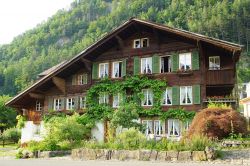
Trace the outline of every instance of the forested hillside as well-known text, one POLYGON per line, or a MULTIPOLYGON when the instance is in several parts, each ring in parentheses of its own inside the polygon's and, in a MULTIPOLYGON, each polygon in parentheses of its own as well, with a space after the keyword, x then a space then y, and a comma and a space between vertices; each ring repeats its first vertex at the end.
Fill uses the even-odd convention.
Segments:
POLYGON ((28 31, 14 39, 12 43, 0 46, 0 94, 6 94, 13 95, 28 86, 36 79, 36 75, 46 69, 66 59, 71 58, 103 35, 130 18, 135 17, 149 20, 175 27, 199 33, 229 41, 245 45, 244 60, 238 71, 241 80, 246 81, 250 81, 250 62, 248 52, 250 52, 250 0, 151 0, 76 0, 68 10, 60 10, 53 16, 33 29, 28 31))

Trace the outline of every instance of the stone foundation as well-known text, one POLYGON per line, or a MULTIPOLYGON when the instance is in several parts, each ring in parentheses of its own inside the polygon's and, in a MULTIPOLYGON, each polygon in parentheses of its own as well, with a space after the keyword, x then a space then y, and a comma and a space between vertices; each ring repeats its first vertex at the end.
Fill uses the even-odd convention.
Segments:
POLYGON ((210 153, 215 153, 210 151, 207 156, 206 151, 193 151, 195 152, 187 151, 183 151, 179 152, 175 151, 166 151, 144 150, 119 150, 97 149, 87 149, 83 148, 81 149, 73 149, 71 155, 72 159, 79 160, 118 160, 122 161, 127 160, 131 160, 152 161, 200 161, 213 160, 215 155, 210 153))

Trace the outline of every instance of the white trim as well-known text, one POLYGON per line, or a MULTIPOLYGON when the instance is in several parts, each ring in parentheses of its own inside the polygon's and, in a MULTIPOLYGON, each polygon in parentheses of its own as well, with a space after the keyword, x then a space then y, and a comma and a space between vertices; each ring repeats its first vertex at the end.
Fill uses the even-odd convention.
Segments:
POLYGON ((141 40, 139 39, 134 39, 133 42, 133 48, 137 48, 141 48, 141 40), (136 42, 139 42, 139 45, 136 47, 136 42))
POLYGON ((81 98, 80 96, 80 109, 85 109, 86 107, 86 96, 82 96, 81 98), (84 105, 83 103, 84 100, 84 105))
POLYGON ((188 53, 183 53, 179 54, 179 69, 182 70, 181 67, 181 60, 180 62, 181 56, 184 56, 184 63, 183 61, 184 65, 184 70, 191 70, 192 68, 192 56, 191 52, 186 52, 188 53), (187 62, 190 58, 190 69, 187 69, 187 62), (189 59, 186 57, 189 56, 189 59))
POLYGON ((180 86, 180 96, 179 100, 180 98, 180 105, 192 105, 193 103, 193 93, 192 86, 180 86), (182 93, 181 94, 182 90, 181 91, 182 88, 186 88, 184 89, 185 91, 185 99, 186 99, 185 103, 182 103, 181 99, 182 97, 181 95, 182 93), (191 103, 187 103, 188 88, 191 88, 191 93, 189 97, 190 97, 190 99, 191 103))
POLYGON ((144 48, 149 47, 149 38, 141 38, 140 44, 141 48, 144 48), (143 41, 146 40, 147 40, 147 44, 146 47, 143 47, 143 41))
POLYGON ((144 94, 144 91, 146 91, 146 97, 147 98, 144 98, 141 102, 141 104, 142 106, 153 106, 153 93, 152 89, 142 89, 143 96, 145 97, 144 94), (150 95, 150 91, 151 93, 151 98, 152 96, 151 101, 152 102, 151 105, 149 105, 149 101, 150 97, 149 99, 150 95), (144 105, 144 101, 146 100, 146 104, 144 105))
POLYGON ((159 65, 160 63, 159 68, 159 73, 171 73, 172 71, 172 66, 171 55, 163 55, 165 56, 160 56, 160 58, 159 62, 160 60, 159 65), (162 58, 164 58, 165 57, 169 57, 168 60, 168 66, 169 64, 168 68, 168 72, 161 72, 161 68, 162 58), (170 65, 169 63, 170 61, 170 65))
POLYGON ((99 72, 98 72, 98 76, 99 78, 104 78, 109 76, 109 63, 101 63, 99 64, 99 72), (103 73, 104 75, 101 76, 101 66, 103 66, 103 69, 104 69, 104 73, 103 73), (107 76, 105 76, 105 72, 107 70, 107 76), (106 69, 107 68, 107 69, 106 69))
POLYGON ((209 70, 220 70, 221 66, 220 61, 220 56, 209 56, 209 70), (210 61, 214 60, 213 61, 213 62, 216 66, 215 59, 217 59, 218 57, 218 63, 219 61, 218 67, 212 66, 210 66, 210 61))
POLYGON ((170 88, 166 88, 163 94, 164 96, 163 100, 164 98, 165 100, 165 104, 163 104, 164 99, 162 102, 162 105, 165 106, 172 105, 172 100, 173 102, 172 98, 173 94, 172 96, 172 87, 168 87, 170 88), (167 101, 167 95, 169 95, 169 91, 171 91, 170 100, 171 104, 168 104, 167 101))
POLYGON ((74 110, 75 108, 75 98, 73 97, 69 97, 71 98, 67 98, 66 105, 66 110, 74 110))
POLYGON ((37 100, 36 103, 36 111, 40 112, 41 110, 42 112, 42 106, 41 102, 37 100))
POLYGON ((112 78, 119 78, 122 77, 122 61, 114 61, 116 62, 112 62, 112 78), (121 72, 119 68, 118 70, 118 76, 120 72, 121 74, 121 76, 119 77, 120 76, 116 77, 114 71, 115 73, 115 63, 118 63, 119 66, 121 62, 121 72))
POLYGON ((176 119, 168 119, 168 137, 180 137, 181 133, 181 125, 180 120, 176 119), (172 134, 170 133, 171 129, 172 129, 173 129, 173 133, 172 134), (172 124, 169 123, 173 122, 172 123, 172 124), (177 122, 178 124, 179 125, 176 124, 177 122), (176 127, 177 125, 178 129, 176 127), (175 134, 176 131, 177 134, 175 134), (170 127, 171 125, 171 128, 170 127))
POLYGON ((113 95, 113 105, 112 103, 113 108, 119 108, 120 107, 121 95, 120 93, 113 95), (115 104, 115 99, 114 101, 115 97, 116 95, 118 99, 117 102, 117 107, 115 104))
POLYGON ((63 102, 62 104, 62 98, 54 98, 53 101, 53 108, 55 111, 59 111, 62 110, 62 106, 63 102))
POLYGON ((88 83, 88 74, 86 73, 81 74, 77 75, 77 85, 84 85, 88 83), (85 77, 85 78, 84 79, 84 77, 85 77))
POLYGON ((146 74, 152 74, 152 65, 153 67, 152 62, 152 57, 144 57, 146 58, 141 58, 141 64, 140 62, 141 68, 141 74, 146 74), (146 71, 145 73, 144 72, 145 67, 143 70, 143 63, 142 63, 145 59, 146 71), (151 73, 148 72, 148 68, 151 72, 151 73), (148 64, 149 68, 147 66, 148 64))

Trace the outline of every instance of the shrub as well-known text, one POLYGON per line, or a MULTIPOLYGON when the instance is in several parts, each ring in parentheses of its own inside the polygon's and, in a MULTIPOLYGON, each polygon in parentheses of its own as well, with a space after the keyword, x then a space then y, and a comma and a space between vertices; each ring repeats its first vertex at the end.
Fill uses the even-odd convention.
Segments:
POLYGON ((244 135, 247 131, 247 126, 245 118, 242 116, 237 112, 231 109, 215 108, 206 108, 197 113, 193 120, 193 121, 188 132, 188 137, 192 137, 194 135, 207 135, 205 136, 221 139, 229 136, 230 134, 231 133, 238 134, 240 133, 244 135))
POLYGON ((123 146, 123 149, 131 150, 138 149, 140 146, 141 142, 145 142, 146 140, 146 138, 144 134, 143 134, 138 130, 134 128, 131 128, 127 130, 120 134, 115 138, 115 142, 113 143, 118 144, 119 144, 123 146))
POLYGON ((187 145, 188 145, 190 150, 193 151, 204 151, 206 147, 210 147, 212 145, 212 141, 207 137, 203 135, 196 135, 192 136, 190 140, 187 145))
POLYGON ((16 144, 21 137, 21 133, 20 130, 16 129, 18 128, 12 127, 14 128, 10 128, 6 130, 2 133, 2 138, 3 136, 2 140, 3 139, 15 142, 16 144))

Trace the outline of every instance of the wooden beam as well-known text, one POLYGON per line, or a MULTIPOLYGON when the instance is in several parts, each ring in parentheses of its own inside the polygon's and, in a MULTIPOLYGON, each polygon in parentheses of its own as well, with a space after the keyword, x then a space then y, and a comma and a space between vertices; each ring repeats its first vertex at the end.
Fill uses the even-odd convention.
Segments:
POLYGON ((92 64, 92 62, 86 59, 82 58, 81 59, 81 60, 86 68, 87 70, 87 71, 91 72, 92 64))
POLYGON ((124 47, 124 43, 121 37, 117 35, 115 37, 118 42, 120 50, 121 48, 121 51, 124 47))
POLYGON ((46 97, 42 94, 36 93, 31 93, 33 92, 29 93, 29 95, 31 98, 40 99, 44 99, 46 97))
POLYGON ((66 84, 64 79, 57 77, 53 77, 52 80, 53 82, 59 90, 65 94, 66 92, 66 84))

